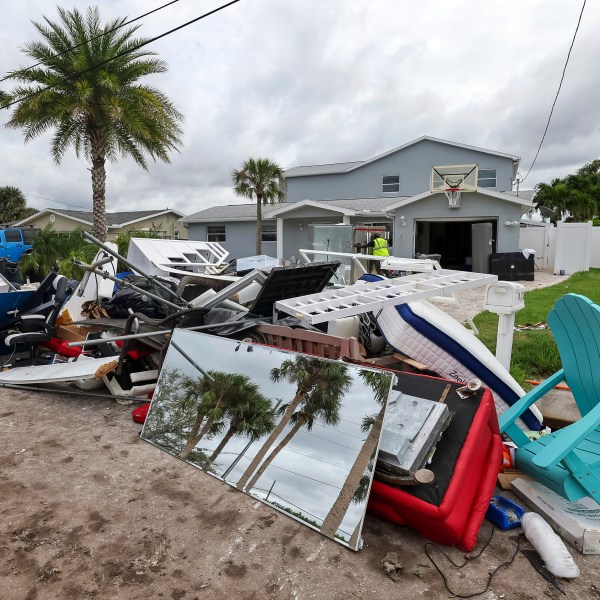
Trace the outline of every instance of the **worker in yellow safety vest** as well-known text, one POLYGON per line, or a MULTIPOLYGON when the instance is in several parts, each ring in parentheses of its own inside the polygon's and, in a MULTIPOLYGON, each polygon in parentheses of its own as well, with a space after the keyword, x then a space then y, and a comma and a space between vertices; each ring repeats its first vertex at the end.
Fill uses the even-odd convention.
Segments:
MULTIPOLYGON (((370 242, 366 244, 357 244, 357 247, 362 248, 372 248, 372 256, 389 256, 389 249, 387 240, 376 233, 374 233, 370 242)), ((370 263, 375 263, 375 269, 378 274, 382 274, 381 261, 370 261, 370 263)))

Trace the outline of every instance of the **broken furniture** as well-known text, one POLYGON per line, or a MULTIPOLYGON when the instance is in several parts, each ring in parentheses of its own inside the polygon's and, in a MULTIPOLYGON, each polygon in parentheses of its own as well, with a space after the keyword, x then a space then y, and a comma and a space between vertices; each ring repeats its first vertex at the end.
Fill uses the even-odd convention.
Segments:
POLYGON ((404 373, 396 373, 398 380, 393 389, 408 395, 444 402, 453 414, 453 418, 437 445, 431 461, 426 467, 436 475, 433 484, 420 484, 398 488, 377 480, 377 473, 371 490, 368 509, 370 513, 380 518, 412 528, 427 538, 438 543, 457 546, 466 551, 471 551, 476 545, 477 535, 493 494, 496 478, 501 464, 502 444, 492 395, 489 389, 481 388, 471 397, 462 400, 456 392, 460 384, 433 377, 404 373))
POLYGON ((418 479, 415 474, 424 468, 428 460, 435 450, 436 445, 450 421, 452 415, 446 404, 429 400, 399 392, 395 398, 389 400, 381 437, 377 466, 378 470, 398 476, 397 480, 405 479, 407 483, 418 479))
POLYGON ((518 468, 547 487, 571 501, 575 501, 587 495, 600 502, 600 385, 598 377, 600 366, 600 307, 584 296, 573 294, 568 294, 558 299, 548 315, 547 322, 554 336, 562 362, 562 369, 532 390, 503 414, 500 421, 501 431, 506 433, 518 447, 516 454, 516 460, 518 468), (568 384, 582 416, 577 422, 553 433, 532 441, 515 425, 515 421, 523 411, 563 380, 568 384))
POLYGON ((151 275, 165 276, 174 275, 182 276, 202 273, 213 274, 218 273, 224 269, 227 265, 226 259, 229 254, 219 243, 188 240, 174 240, 133 237, 130 241, 127 256, 127 260, 138 267, 137 271, 142 273, 141 269, 151 275))
POLYGON ((18 345, 30 347, 30 358, 33 364, 35 360, 38 345, 53 338, 57 318, 67 297, 67 280, 65 276, 56 274, 52 279, 52 285, 53 291, 52 300, 47 303, 48 305, 46 313, 42 312, 37 312, 34 314, 21 314, 19 320, 13 325, 19 328, 19 332, 10 334, 6 336, 4 341, 6 345, 16 349, 18 345))

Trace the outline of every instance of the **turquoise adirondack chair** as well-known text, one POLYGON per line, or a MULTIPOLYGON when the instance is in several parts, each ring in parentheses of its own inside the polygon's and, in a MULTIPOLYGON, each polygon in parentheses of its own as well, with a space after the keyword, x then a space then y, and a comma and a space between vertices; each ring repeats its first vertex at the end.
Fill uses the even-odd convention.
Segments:
POLYGON ((568 294, 557 300, 547 319, 559 350, 563 368, 532 390, 500 416, 500 429, 507 434, 518 447, 516 455, 518 468, 568 500, 575 501, 588 494, 600 503, 600 307, 584 296, 573 294, 568 294), (562 381, 567 381, 582 416, 577 422, 533 442, 514 424, 517 417, 532 404, 562 381))

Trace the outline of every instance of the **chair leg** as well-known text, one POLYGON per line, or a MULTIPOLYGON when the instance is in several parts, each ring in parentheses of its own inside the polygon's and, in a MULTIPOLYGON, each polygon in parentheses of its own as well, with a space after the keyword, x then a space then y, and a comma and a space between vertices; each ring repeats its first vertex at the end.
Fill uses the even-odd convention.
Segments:
POLYGON ((563 459, 563 463, 571 473, 573 478, 580 486, 586 490, 587 494, 593 498, 596 502, 600 503, 600 478, 594 472, 592 468, 578 457, 576 451, 572 452, 563 459))

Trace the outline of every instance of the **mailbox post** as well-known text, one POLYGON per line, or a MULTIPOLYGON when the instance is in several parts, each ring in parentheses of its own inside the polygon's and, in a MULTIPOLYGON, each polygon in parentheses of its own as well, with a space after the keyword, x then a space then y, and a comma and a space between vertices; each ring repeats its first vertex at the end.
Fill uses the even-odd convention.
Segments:
POLYGON ((486 291, 486 297, 484 309, 499 315, 498 330, 496 350, 496 357, 501 364, 508 370, 510 370, 515 314, 524 307, 524 299, 525 287, 518 283, 501 281, 496 283, 488 285, 486 291))

